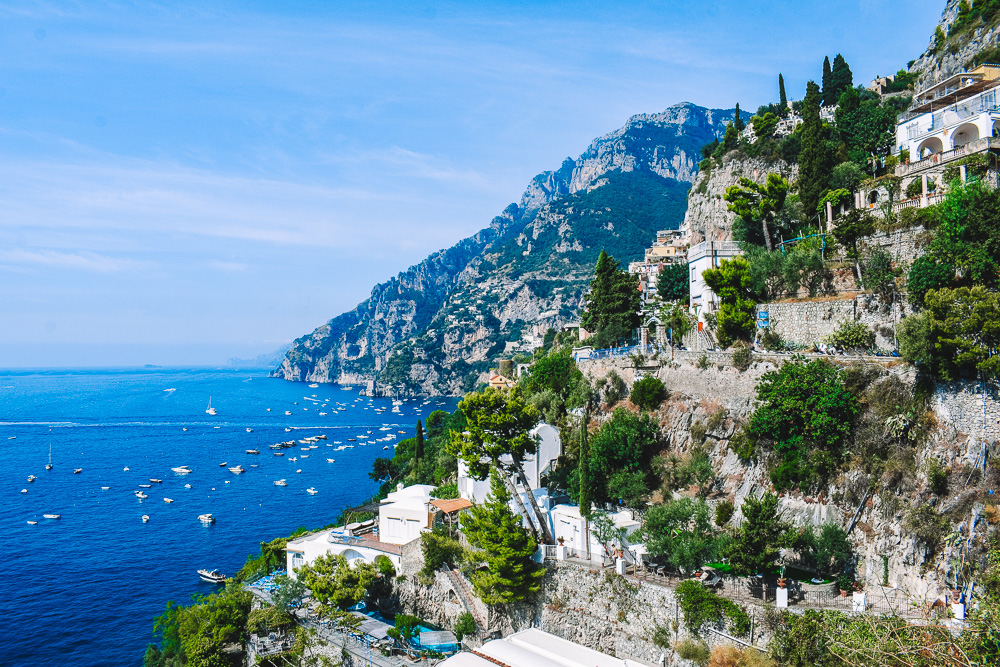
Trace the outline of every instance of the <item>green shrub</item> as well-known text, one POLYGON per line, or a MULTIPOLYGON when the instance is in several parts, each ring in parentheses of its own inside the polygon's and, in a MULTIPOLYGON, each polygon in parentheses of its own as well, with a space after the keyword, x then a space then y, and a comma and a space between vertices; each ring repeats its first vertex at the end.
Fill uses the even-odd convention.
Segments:
POLYGON ((690 428, 690 432, 691 440, 694 444, 699 445, 705 442, 708 429, 706 427, 701 421, 696 421, 690 428))
POLYGON ((941 496, 946 496, 948 489, 948 471, 942 466, 938 460, 934 458, 930 458, 927 463, 926 468, 926 472, 930 488, 934 494, 941 496))
POLYGON ((709 362, 706 354, 701 354, 696 363, 696 367, 701 370, 706 370, 709 366, 709 362))
POLYGON ((459 642, 465 637, 475 635, 477 630, 475 620, 473 616, 469 611, 464 611, 456 618, 453 630, 459 642))
POLYGON ((657 625, 654 629, 650 639, 655 645, 661 648, 668 648, 671 643, 671 630, 667 626, 661 625, 657 625))
POLYGON ((451 567, 460 561, 463 553, 463 548, 459 542, 452 538, 434 533, 425 533, 421 535, 422 548, 425 562, 421 572, 423 576, 428 578, 433 577, 435 572, 443 565, 447 563, 451 567))
POLYGON ((865 350, 873 348, 875 343, 875 334, 865 324, 858 322, 845 321, 828 338, 829 343, 839 349, 846 350, 865 350))
POLYGON ((778 333, 770 326, 763 329, 759 338, 759 343, 765 350, 772 351, 781 351, 787 349, 788 346, 778 333))
POLYGON ((703 642, 699 642, 688 639, 685 639, 675 643, 674 648, 678 655, 683 659, 692 661, 701 666, 707 665, 710 657, 710 652, 708 646, 703 642))
POLYGON ((752 352, 751 347, 741 341, 733 347, 732 358, 733 365, 741 372, 746 371, 750 366, 752 362, 752 352))
POLYGON ((729 412, 726 408, 722 407, 714 411, 707 419, 706 424, 708 431, 715 431, 724 424, 729 412))
POLYGON ((667 390, 663 383, 656 377, 647 377, 635 383, 629 397, 631 402, 641 409, 651 411, 657 409, 667 396, 667 390))
POLYGON ((697 581, 685 580, 678 585, 675 592, 684 617, 685 624, 691 632, 697 634, 704 623, 717 623, 725 619, 731 632, 738 636, 746 635, 750 629, 750 620, 745 611, 733 602, 716 594, 697 581))
POLYGON ((735 511, 735 506, 733 502, 729 500, 723 500, 716 506, 715 515, 715 522, 717 526, 724 526, 732 517, 735 511))
POLYGON ((940 514, 930 504, 924 504, 909 511, 905 521, 905 527, 909 530, 926 546, 929 551, 934 552, 948 531, 950 526, 948 519, 940 514))
POLYGON ((742 461, 747 462, 754 458, 755 448, 753 440, 748 435, 744 427, 734 434, 728 443, 729 449, 738 455, 742 461))

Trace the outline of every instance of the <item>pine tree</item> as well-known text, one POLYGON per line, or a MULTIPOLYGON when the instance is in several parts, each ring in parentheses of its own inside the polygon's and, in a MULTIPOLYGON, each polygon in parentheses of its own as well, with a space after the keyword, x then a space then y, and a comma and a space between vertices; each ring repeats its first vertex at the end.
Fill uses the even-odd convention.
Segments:
POLYGON ((841 54, 837 54, 834 60, 830 79, 832 91, 831 90, 832 97, 827 99, 826 104, 834 104, 838 102, 840 97, 846 89, 853 88, 853 75, 849 66, 845 59, 841 54))
POLYGON ((821 105, 828 105, 836 102, 838 98, 832 96, 832 69, 828 55, 824 60, 822 79, 822 96, 821 105))
POLYGON ((779 101, 781 109, 781 114, 784 116, 787 112, 787 99, 783 77, 782 73, 779 73, 778 83, 779 87, 779 101))
POLYGON ((804 211, 810 214, 816 210, 822 191, 826 188, 829 177, 829 164, 822 120, 820 116, 820 104, 821 94, 816 82, 808 82, 802 110, 803 125, 801 139, 801 149, 799 157, 799 192, 804 211))
POLYGON ((471 577, 476 594, 488 605, 494 606, 507 604, 528 599, 540 591, 544 569, 532 560, 538 544, 524 528, 520 519, 511 510, 509 505, 512 497, 498 471, 494 469, 491 474, 491 492, 482 505, 474 505, 462 518, 463 532, 472 546, 479 550, 476 554, 488 565, 486 570, 476 570, 471 577))
POLYGON ((586 309, 581 318, 582 327, 593 333, 597 334, 610 327, 614 327, 617 337, 628 336, 640 323, 639 311, 641 304, 641 299, 636 278, 621 270, 619 263, 602 249, 596 264, 594 276, 590 285, 590 293, 585 297, 586 309))
POLYGON ((420 420, 418 419, 416 429, 416 442, 414 452, 414 460, 419 463, 424 458, 424 437, 422 425, 420 420))
POLYGON ((742 119, 739 102, 735 107, 735 112, 734 119, 735 129, 738 134, 742 132, 745 126, 744 122, 742 119))
POLYGON ((723 154, 730 152, 738 147, 738 131, 736 130, 735 123, 728 123, 723 139, 722 146, 722 150, 723 154))
POLYGON ((730 564, 734 572, 741 576, 750 576, 760 573, 766 573, 774 564, 787 540, 786 536, 789 526, 781 520, 778 508, 778 497, 770 492, 758 499, 748 496, 741 506, 743 521, 739 529, 734 531, 731 542, 727 550, 730 564))

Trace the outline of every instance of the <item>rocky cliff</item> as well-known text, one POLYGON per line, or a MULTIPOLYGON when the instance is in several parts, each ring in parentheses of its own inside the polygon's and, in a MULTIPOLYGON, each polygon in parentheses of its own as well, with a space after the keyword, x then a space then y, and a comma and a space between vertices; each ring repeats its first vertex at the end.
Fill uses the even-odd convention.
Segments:
MULTIPOLYGON (((960 30, 952 30, 959 16, 959 10, 962 0, 947 0, 938 26, 947 37, 940 45, 933 34, 926 50, 920 57, 909 64, 909 71, 920 74, 914 89, 920 90, 974 66, 976 56, 985 51, 1000 49, 1000 16, 973 21, 971 25, 960 30)), ((998 58, 992 57, 987 61, 995 63, 998 58)))
POLYGON ((530 182, 518 204, 512 204, 479 233, 433 255, 374 288, 369 299, 296 341, 273 376, 296 381, 339 382, 377 381, 400 391, 454 394, 472 387, 498 355, 532 347, 548 329, 578 318, 583 295, 594 262, 602 247, 623 263, 640 257, 659 229, 676 228, 684 216, 686 193, 697 174, 700 147, 722 133, 734 111, 707 109, 683 102, 660 113, 634 116, 621 128, 595 140, 577 160, 568 159, 556 170, 539 174, 530 182))

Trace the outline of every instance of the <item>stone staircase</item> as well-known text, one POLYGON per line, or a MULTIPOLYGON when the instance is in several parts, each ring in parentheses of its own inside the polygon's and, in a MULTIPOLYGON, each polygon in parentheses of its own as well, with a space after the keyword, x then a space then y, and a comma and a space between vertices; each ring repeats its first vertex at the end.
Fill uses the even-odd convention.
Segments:
POLYGON ((450 569, 447 564, 442 564, 441 569, 451 584, 463 606, 473 617, 481 633, 486 633, 488 629, 488 623, 486 619, 481 616, 476 607, 474 597, 470 585, 464 576, 460 572, 450 569))

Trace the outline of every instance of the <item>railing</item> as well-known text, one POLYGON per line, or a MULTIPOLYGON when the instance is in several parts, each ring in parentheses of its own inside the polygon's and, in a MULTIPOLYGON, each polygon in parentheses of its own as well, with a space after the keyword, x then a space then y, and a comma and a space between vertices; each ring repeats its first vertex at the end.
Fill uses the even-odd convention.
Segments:
MULTIPOLYGON (((916 197, 893 203, 892 211, 895 213, 907 208, 923 208, 923 196, 916 197)), ((926 200, 926 206, 934 205, 938 203, 945 197, 944 193, 928 193, 926 200)))
POLYGON ((988 150, 992 148, 1000 148, 1000 138, 994 137, 984 137, 973 141, 945 152, 933 154, 924 159, 897 167, 895 176, 904 177, 915 172, 953 161, 963 157, 988 150))
POLYGON ((553 560, 557 559, 557 551, 558 547, 555 545, 540 545, 540 549, 542 550, 542 554, 543 560, 553 560))
POLYGON ((635 354, 655 354, 662 350, 660 346, 651 344, 643 346, 639 345, 591 351, 588 356, 581 359, 597 359, 613 357, 629 356, 635 354))

